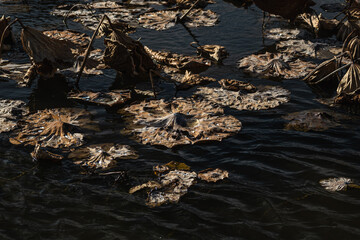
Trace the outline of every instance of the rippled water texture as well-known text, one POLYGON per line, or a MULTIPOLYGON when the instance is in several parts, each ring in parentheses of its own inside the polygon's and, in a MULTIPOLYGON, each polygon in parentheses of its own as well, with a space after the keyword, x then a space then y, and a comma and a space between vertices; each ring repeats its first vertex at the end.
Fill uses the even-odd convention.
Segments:
MULTIPOLYGON (((262 49, 261 24, 262 12, 253 6, 246 10, 237 8, 228 3, 218 0, 217 3, 208 7, 220 14, 220 23, 214 27, 193 29, 193 33, 202 44, 223 44, 230 53, 223 66, 214 66, 203 74, 217 78, 232 78, 250 81, 254 84, 279 85, 291 91, 291 101, 275 109, 254 112, 225 110, 243 122, 243 130, 237 135, 220 142, 178 147, 172 150, 139 144, 120 134, 121 116, 96 107, 88 108, 102 124, 103 131, 92 136, 90 143, 115 142, 130 145, 138 151, 140 158, 136 160, 122 160, 121 169, 127 171, 127 180, 116 182, 111 178, 101 178, 83 175, 69 160, 53 165, 38 165, 32 162, 28 149, 14 148, 5 138, 1 140, 0 153, 0 239, 199 239, 360 239, 360 191, 354 190, 330 194, 319 185, 319 179, 341 176, 360 180, 359 148, 360 138, 360 122, 358 116, 343 109, 338 110, 349 117, 338 127, 321 132, 299 132, 283 129, 286 121, 282 118, 289 113, 310 109, 330 109, 317 101, 318 96, 301 80, 288 80, 281 82, 249 78, 236 68, 237 59, 262 49), (192 186, 178 204, 171 204, 156 208, 150 208, 145 205, 146 194, 128 195, 129 188, 152 179, 152 166, 174 160, 184 162, 196 171, 211 167, 229 170, 229 179, 214 184, 202 183, 192 186)), ((57 1, 29 1, 29 5, 22 5, 20 1, 0 1, 0 13, 21 18, 27 25, 41 29, 63 29, 62 20, 49 14, 57 1)), ((179 25, 162 33, 140 28, 131 36, 136 39, 140 37, 143 44, 157 50, 164 48, 186 54, 193 54, 194 49, 188 45, 193 40, 182 26, 179 25)), ((64 104, 51 93, 40 93, 37 83, 31 88, 17 88, 15 81, 0 82, 0 98, 20 99, 34 104, 35 108, 42 108, 41 101, 59 105, 64 104)), ((89 81, 82 80, 81 87, 85 90, 104 90, 111 86, 112 80, 107 78, 89 81)), ((72 22, 69 27, 82 30, 81 25, 72 22)), ((317 4, 333 2, 322 0, 317 4)), ((19 35, 19 27, 14 30, 19 35)))

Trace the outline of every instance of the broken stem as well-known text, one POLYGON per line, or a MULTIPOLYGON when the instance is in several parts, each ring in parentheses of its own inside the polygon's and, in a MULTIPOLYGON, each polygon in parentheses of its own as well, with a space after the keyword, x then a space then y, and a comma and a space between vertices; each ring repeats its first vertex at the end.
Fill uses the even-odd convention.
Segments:
POLYGON ((152 88, 154 95, 155 100, 157 97, 154 85, 152 74, 152 69, 149 70, 149 75, 151 83, 152 88))
POLYGON ((350 64, 344 65, 344 66, 337 69, 324 77, 318 81, 313 84, 317 84, 323 81, 334 74, 344 69, 345 68, 349 67, 352 63, 348 63, 350 64))
POLYGON ((7 25, 3 32, 1 36, 0 43, 0 58, 1 56, 2 51, 4 36, 5 38, 5 34, 8 30, 14 23, 19 22, 22 27, 25 28, 25 27, 22 23, 17 17, 16 19, 12 21, 12 22, 7 25))
POLYGON ((200 0, 199 0, 195 1, 195 2, 183 15, 179 18, 178 22, 182 22, 184 19, 191 11, 197 4, 200 0))
POLYGON ((84 70, 87 59, 89 56, 91 47, 94 40, 102 24, 106 17, 104 14, 100 21, 96 29, 93 34, 91 39, 86 50, 85 54, 84 59, 80 68, 76 81, 75 85, 78 89, 79 87, 79 83, 83 70, 84 70))

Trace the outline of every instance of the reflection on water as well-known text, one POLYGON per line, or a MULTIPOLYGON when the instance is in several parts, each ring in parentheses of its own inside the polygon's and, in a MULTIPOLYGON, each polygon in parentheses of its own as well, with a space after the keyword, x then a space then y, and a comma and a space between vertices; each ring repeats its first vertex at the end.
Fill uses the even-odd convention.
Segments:
MULTIPOLYGON (((177 147, 171 150, 160 147, 144 146, 120 134, 123 125, 120 114, 107 112, 97 107, 88 107, 105 131, 95 134, 89 138, 89 144, 112 142, 130 145, 141 155, 138 160, 120 160, 118 169, 127 171, 127 176, 120 181, 84 175, 69 159, 57 165, 40 165, 33 163, 28 153, 30 149, 14 147, 8 143, 6 134, 0 135, 0 179, 1 239, 157 239, 220 239, 224 238, 245 239, 358 239, 360 235, 360 191, 354 190, 330 194, 319 185, 319 180, 332 177, 346 177, 359 180, 360 166, 359 162, 360 122, 356 115, 345 110, 338 110, 349 117, 346 123, 323 132, 299 132, 283 129, 286 122, 283 118, 289 113, 312 109, 329 109, 317 101, 317 95, 301 80, 291 80, 280 82, 249 78, 236 68, 236 61, 246 55, 262 49, 261 24, 262 13, 253 6, 245 10, 219 0, 216 4, 208 7, 220 14, 220 22, 216 27, 191 29, 200 44, 223 44, 230 53, 223 66, 212 67, 204 73, 217 79, 232 78, 248 81, 256 85, 278 85, 291 91, 291 101, 275 109, 252 112, 227 109, 226 113, 235 116, 243 123, 243 130, 237 135, 220 142, 177 147), (128 195, 129 188, 152 179, 152 166, 172 161, 184 162, 196 171, 209 167, 229 170, 229 179, 215 184, 198 183, 191 188, 178 204, 168 205, 157 208, 148 208, 145 204, 146 193, 128 195)), ((66 81, 60 80, 51 84, 38 82, 30 89, 18 89, 13 81, 1 82, 0 97, 27 100, 33 110, 49 107, 67 106, 65 95, 69 89, 66 81)), ((0 13, 21 18, 24 23, 40 29, 64 28, 61 19, 49 15, 55 1, 29 1, 29 6, 19 1, 0 1, 0 13)), ((188 44, 194 40, 182 26, 178 25, 168 31, 156 32, 146 29, 139 29, 131 36, 136 39, 141 36, 143 44, 156 50, 165 49, 185 54, 194 54, 194 49, 188 44)), ((110 78, 82 79, 81 86, 84 90, 102 90, 110 87, 115 77, 110 78)), ((79 24, 69 23, 71 29, 84 30, 79 24)), ((15 26, 15 33, 19 36, 19 27, 15 26)), ((322 0, 317 4, 333 2, 322 0)))

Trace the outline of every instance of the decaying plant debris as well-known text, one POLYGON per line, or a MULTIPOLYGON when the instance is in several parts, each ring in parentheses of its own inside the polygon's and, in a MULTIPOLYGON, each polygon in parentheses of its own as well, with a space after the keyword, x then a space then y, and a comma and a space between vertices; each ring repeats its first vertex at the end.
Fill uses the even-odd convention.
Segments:
MULTIPOLYGON (((188 10, 162 10, 160 11, 149 12, 142 14, 139 18, 139 23, 145 28, 153 29, 159 31, 168 29, 176 25, 179 18, 185 14, 188 10)), ((218 22, 218 17, 216 13, 210 10, 194 9, 186 16, 183 22, 188 27, 197 27, 206 26, 208 27, 213 26, 218 22)))
POLYGON ((134 187, 129 190, 129 193, 132 194, 136 192, 145 188, 150 189, 146 203, 149 207, 154 207, 169 203, 177 203, 183 195, 187 193, 189 188, 196 183, 196 178, 209 182, 216 182, 223 179, 228 178, 228 172, 224 170, 218 169, 209 169, 199 172, 199 174, 193 171, 190 171, 190 167, 185 164, 176 162, 171 162, 167 164, 154 167, 154 171, 156 175, 160 176, 160 181, 148 181, 148 182, 134 187))
POLYGON ((193 73, 199 73, 208 69, 211 65, 211 61, 207 59, 197 56, 187 56, 180 54, 173 53, 164 51, 156 51, 152 50, 145 46, 145 49, 154 61, 160 65, 163 70, 167 73, 172 73, 189 71, 193 73))
POLYGON ((1 45, 0 54, 1 56, 1 51, 7 51, 11 49, 12 45, 14 42, 13 35, 10 29, 8 29, 4 34, 5 29, 9 23, 10 19, 10 17, 6 17, 3 15, 0 19, 0 40, 3 35, 3 42, 1 45))
POLYGON ((308 13, 304 13, 300 15, 299 19, 301 19, 308 29, 315 32, 316 36, 323 37, 327 37, 331 36, 337 32, 337 28, 340 22, 336 19, 326 19, 322 14, 316 15, 308 13))
POLYGON ((352 63, 354 64, 351 64, 347 72, 341 80, 339 84, 337 89, 337 93, 338 95, 342 94, 346 94, 351 95, 353 94, 360 89, 360 65, 356 63, 352 63))
POLYGON ((285 129, 291 130, 302 131, 306 132, 309 131, 324 131, 330 128, 339 126, 338 120, 342 118, 339 114, 327 113, 329 112, 318 110, 314 110, 312 111, 306 111, 293 113, 289 114, 284 118, 290 122, 285 125, 285 129))
POLYGON ((251 93, 245 93, 237 92, 226 90, 222 88, 216 88, 200 87, 196 94, 203 96, 206 99, 212 102, 222 104, 220 105, 240 110, 261 110, 273 108, 277 107, 280 105, 289 101, 290 92, 287 90, 276 86, 272 87, 266 86, 268 87, 259 87, 257 92, 251 93))
POLYGON ((186 71, 184 76, 180 78, 175 78, 175 80, 179 83, 176 88, 178 89, 176 90, 186 90, 191 88, 195 86, 201 85, 205 85, 209 83, 217 81, 216 80, 216 79, 209 77, 205 76, 201 76, 198 74, 192 74, 191 72, 187 71, 186 71))
POLYGON ((112 167, 116 165, 117 160, 122 159, 135 159, 138 157, 135 151, 130 148, 130 147, 126 145, 112 144, 105 144, 101 145, 94 145, 76 150, 74 152, 70 153, 68 157, 74 160, 74 163, 78 165, 92 169, 107 169, 112 167))
POLYGON ((18 123, 16 122, 29 112, 24 101, 19 100, 16 100, 0 99, 0 133, 7 132, 14 129, 18 123))
POLYGON ((105 106, 109 107, 113 107, 117 105, 120 105, 125 103, 131 99, 131 92, 128 90, 113 90, 115 91, 107 92, 89 92, 91 91, 76 92, 69 94, 68 97, 70 99, 78 100, 89 103, 105 106))
POLYGON ((209 59, 215 62, 216 63, 222 63, 222 61, 230 54, 226 51, 225 47, 218 45, 203 45, 197 47, 197 51, 198 55, 207 59, 209 59))
POLYGON ((205 141, 220 141, 225 138, 238 133, 242 127, 241 122, 232 116, 227 116, 223 114, 223 109, 215 104, 205 101, 200 101, 192 99, 187 99, 177 98, 170 102, 166 102, 162 100, 145 101, 138 104, 132 105, 124 110, 133 114, 134 119, 133 121, 135 125, 132 131, 143 144, 162 145, 171 148, 177 145, 192 144, 205 141))
POLYGON ((244 69, 245 72, 268 78, 273 77, 277 77, 285 79, 290 79, 301 78, 307 75, 311 70, 315 68, 315 64, 308 62, 303 61, 299 59, 294 60, 290 56, 278 53, 271 53, 267 52, 264 54, 254 54, 244 58, 239 61, 238 67, 244 69))
POLYGON ((269 28, 271 29, 266 29, 265 33, 264 31, 264 36, 269 39, 278 40, 285 40, 301 38, 301 37, 305 36, 305 32, 300 30, 300 29, 295 28, 295 29, 274 28, 269 28))
POLYGON ((84 134, 82 133, 84 128, 95 129, 89 113, 84 110, 76 109, 68 109, 64 108, 62 109, 48 109, 39 111, 36 113, 24 117, 19 124, 20 129, 15 132, 15 136, 9 140, 14 144, 32 145, 34 146, 38 144, 41 147, 46 147, 66 149, 81 146, 84 142, 84 134))
POLYGON ((256 91, 257 89, 255 86, 250 83, 245 82, 233 79, 221 79, 219 82, 219 83, 223 89, 229 90, 232 91, 243 91, 248 93, 252 93, 256 91))
MULTIPOLYGON (((316 84, 320 83, 319 81, 337 69, 340 65, 340 63, 338 59, 336 58, 335 58, 325 61, 318 66, 303 79, 303 80, 309 84, 316 84)), ((330 81, 335 79, 337 82, 336 75, 334 75, 328 79, 330 81)))
POLYGON ((32 157, 34 161, 45 161, 58 162, 60 161, 65 157, 61 155, 54 153, 48 149, 46 148, 41 147, 38 143, 34 148, 33 152, 31 152, 31 157, 32 157))
POLYGON ((321 186, 322 186, 327 190, 333 192, 345 190, 347 190, 348 186, 348 185, 353 183, 353 180, 349 178, 339 177, 341 178, 333 178, 325 179, 320 181, 321 186))

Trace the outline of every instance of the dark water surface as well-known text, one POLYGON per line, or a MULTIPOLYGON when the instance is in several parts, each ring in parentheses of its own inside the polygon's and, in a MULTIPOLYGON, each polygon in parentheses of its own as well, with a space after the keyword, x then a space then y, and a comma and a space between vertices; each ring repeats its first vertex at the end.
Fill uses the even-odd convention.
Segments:
MULTIPOLYGON (((328 193, 317 183, 324 178, 343 176, 360 180, 360 122, 358 116, 343 109, 337 109, 350 118, 343 125, 323 132, 300 132, 284 130, 284 116, 289 113, 309 109, 330 109, 316 101, 317 96, 302 80, 291 80, 279 82, 249 78, 236 68, 236 61, 246 55, 260 50, 263 46, 261 34, 261 12, 253 6, 247 10, 237 8, 228 3, 218 0, 216 4, 208 6, 220 14, 220 23, 215 27, 193 29, 193 33, 202 44, 223 44, 230 53, 223 66, 212 67, 204 74, 217 78, 232 78, 250 81, 255 84, 279 85, 291 91, 291 101, 275 109, 255 112, 226 110, 243 122, 243 130, 237 135, 220 142, 178 147, 174 149, 141 145, 120 134, 121 116, 96 107, 88 108, 102 124, 104 131, 91 136, 90 143, 117 142, 131 145, 138 151, 140 158, 136 160, 124 160, 119 164, 121 169, 128 171, 128 180, 114 184, 114 179, 102 179, 84 176, 67 160, 57 165, 39 165, 32 162, 27 149, 15 148, 5 139, 0 142, 0 239, 305 239, 360 239, 360 191, 355 190, 336 193, 328 193), (230 178, 217 184, 199 183, 193 186, 178 204, 171 204, 156 208, 150 208, 145 205, 145 194, 127 194, 130 187, 153 179, 152 166, 174 160, 184 162, 197 171, 210 167, 229 170, 230 178)), ((20 1, 0 1, 0 13, 21 18, 27 25, 41 29, 62 29, 61 19, 48 14, 57 3, 67 1, 29 1, 29 5, 22 5, 20 1)), ((142 37, 143 44, 155 49, 165 49, 193 55, 194 49, 188 45, 193 40, 181 25, 167 31, 162 32, 140 29, 131 36, 135 38, 142 37)), ((61 98, 57 99, 50 93, 41 94, 36 83, 30 88, 18 88, 15 81, 0 82, 0 97, 30 101, 37 108, 42 108, 41 101, 54 106, 63 104, 61 98)), ((111 86, 112 80, 107 78, 93 80, 82 80, 81 86, 84 90, 89 89, 103 90, 111 86)), ((82 30, 81 25, 72 22, 69 27, 82 30)), ((334 2, 323 0, 317 4, 334 2)), ((19 35, 19 27, 14 30, 19 35)))

